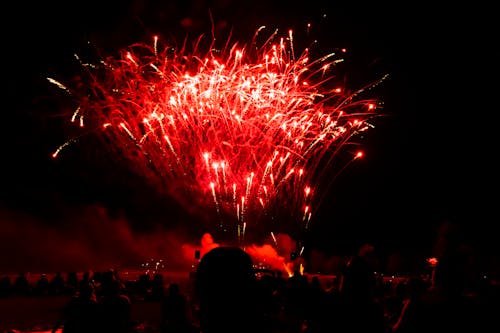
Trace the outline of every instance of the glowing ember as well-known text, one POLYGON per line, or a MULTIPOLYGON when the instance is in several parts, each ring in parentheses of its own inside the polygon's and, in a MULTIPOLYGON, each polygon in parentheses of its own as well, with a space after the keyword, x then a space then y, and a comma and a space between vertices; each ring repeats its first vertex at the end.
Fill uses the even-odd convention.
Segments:
MULTIPOLYGON (((83 64, 84 82, 69 86, 49 77, 49 81, 76 98, 77 107, 70 120, 102 137, 104 142, 118 154, 114 157, 124 158, 147 179, 172 196, 185 199, 197 205, 214 206, 220 217, 220 227, 237 229, 241 238, 248 222, 249 227, 270 216, 278 209, 284 210, 306 227, 316 206, 321 179, 343 147, 357 134, 372 126, 366 122, 376 113, 378 102, 371 100, 356 100, 363 89, 347 95, 344 87, 335 86, 331 72, 340 60, 332 53, 311 62, 308 48, 295 58, 291 33, 281 38, 274 34, 257 49, 253 43, 243 47, 236 43, 220 51, 210 46, 210 51, 203 53, 195 46, 192 51, 167 47, 159 49, 157 37, 151 45, 139 44, 130 46, 117 57, 101 59, 97 64, 83 64)), ((72 139, 62 145, 52 156, 57 157, 61 150, 77 140, 72 139)), ((364 155, 355 150, 347 163, 364 155)))
POLYGON ((438 263, 438 259, 434 257, 429 257, 431 258, 427 258, 426 260, 430 267, 435 267, 438 263))

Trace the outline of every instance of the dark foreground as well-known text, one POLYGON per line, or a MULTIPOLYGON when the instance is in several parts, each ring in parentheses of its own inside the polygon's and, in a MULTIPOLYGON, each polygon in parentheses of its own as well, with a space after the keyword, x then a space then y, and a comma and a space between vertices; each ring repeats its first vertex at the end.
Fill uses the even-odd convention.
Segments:
MULTIPOLYGON (((71 296, 51 296, 47 297, 15 297, 0 299, 0 333, 8 332, 10 330, 16 330, 22 332, 30 332, 35 331, 50 332, 59 318, 60 312, 63 307, 69 300, 71 296)), ((132 313, 133 317, 138 323, 138 331, 148 331, 148 327, 151 328, 156 327, 160 320, 160 304, 156 302, 137 301, 132 303, 132 313)))

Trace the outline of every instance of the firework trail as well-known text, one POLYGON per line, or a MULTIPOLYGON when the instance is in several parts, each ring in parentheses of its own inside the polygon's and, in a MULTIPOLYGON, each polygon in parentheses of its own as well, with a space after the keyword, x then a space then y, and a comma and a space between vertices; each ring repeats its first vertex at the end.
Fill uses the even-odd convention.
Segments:
MULTIPOLYGON (((291 31, 287 36, 279 37, 276 32, 258 47, 255 41, 243 47, 236 43, 217 49, 212 45, 204 53, 196 42, 190 52, 185 44, 182 48, 166 46, 159 48, 157 37, 151 44, 133 44, 115 57, 102 58, 94 64, 85 63, 77 56, 83 70, 84 84, 74 84, 77 88, 49 77, 51 83, 73 96, 77 105, 71 118, 84 132, 98 134, 114 153, 113 158, 122 158, 160 189, 177 198, 183 197, 194 204, 215 208, 220 218, 218 224, 222 228, 230 228, 242 238, 246 228, 254 227, 278 210, 283 210, 302 227, 307 226, 320 196, 318 184, 329 181, 322 178, 344 146, 358 134, 372 127, 367 121, 376 114, 378 102, 370 100, 358 100, 358 95, 366 88, 347 94, 343 88, 335 85, 333 71, 336 64, 342 61, 335 52, 311 61, 309 48, 296 57, 291 31)), ((77 140, 71 139, 53 153, 54 158, 77 140)), ((352 151, 348 163, 362 155, 352 151)))

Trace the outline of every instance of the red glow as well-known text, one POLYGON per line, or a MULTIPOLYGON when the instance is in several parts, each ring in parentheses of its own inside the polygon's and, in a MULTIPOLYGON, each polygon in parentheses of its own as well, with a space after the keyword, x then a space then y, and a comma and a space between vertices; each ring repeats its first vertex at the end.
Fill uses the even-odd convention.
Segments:
MULTIPOLYGON (((185 187, 192 196, 201 200, 189 200, 210 205, 216 204, 217 209, 234 216, 238 225, 256 221, 263 212, 286 201, 291 215, 299 213, 305 206, 308 213, 313 197, 310 185, 317 181, 323 170, 332 164, 332 158, 326 158, 330 163, 320 163, 327 156, 335 154, 360 131, 367 127, 366 121, 373 115, 375 103, 357 99, 358 93, 348 94, 341 87, 331 87, 334 75, 329 75, 338 61, 332 53, 311 62, 307 49, 295 58, 291 30, 288 38, 278 38, 275 44, 272 38, 260 48, 234 45, 230 48, 203 53, 196 49, 191 52, 175 49, 169 46, 158 48, 158 38, 154 36, 154 45, 140 44, 131 46, 118 57, 102 59, 97 66, 83 66, 89 83, 81 91, 68 89, 76 99, 81 125, 85 120, 87 126, 95 126, 96 130, 120 157, 127 160, 161 188, 185 187)), ((67 89, 54 80, 48 79, 62 88, 67 89)), ((169 195, 180 195, 178 191, 169 195)))
POLYGON ((431 267, 435 267, 437 265, 438 261, 439 260, 435 257, 430 257, 432 258, 427 258, 426 260, 431 267))

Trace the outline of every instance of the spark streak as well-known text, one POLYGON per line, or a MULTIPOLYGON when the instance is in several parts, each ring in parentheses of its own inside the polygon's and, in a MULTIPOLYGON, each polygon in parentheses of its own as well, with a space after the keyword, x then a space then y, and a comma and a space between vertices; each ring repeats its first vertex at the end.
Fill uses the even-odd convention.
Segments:
MULTIPOLYGON (((314 184, 323 181, 320 177, 332 164, 335 156, 359 133, 372 126, 368 121, 375 115, 379 105, 377 101, 356 99, 360 92, 348 93, 335 84, 332 72, 343 59, 336 59, 332 52, 311 62, 308 48, 296 59, 291 30, 287 38, 278 38, 276 31, 259 49, 254 47, 254 41, 247 46, 226 43, 226 48, 216 49, 213 44, 207 52, 202 52, 195 46, 191 52, 185 48, 178 50, 170 46, 161 47, 156 36, 152 46, 147 43, 135 44, 120 52, 118 56, 98 60, 94 66, 82 66, 87 85, 71 88, 49 77, 48 81, 69 93, 75 99, 77 110, 74 115, 86 120, 86 128, 95 127, 90 132, 99 135, 123 158, 134 165, 144 165, 143 176, 152 180, 162 189, 184 187, 191 198, 201 199, 189 201, 215 206, 217 213, 235 217, 236 227, 244 235, 247 223, 255 226, 261 217, 284 205, 290 216, 296 216, 300 223, 308 223, 311 217, 314 197, 318 191, 314 184)), ((69 140, 52 155, 56 157, 75 140, 69 140)), ((186 193, 170 192, 171 196, 182 196, 186 193)), ((361 158, 361 152, 353 158, 361 158)))

